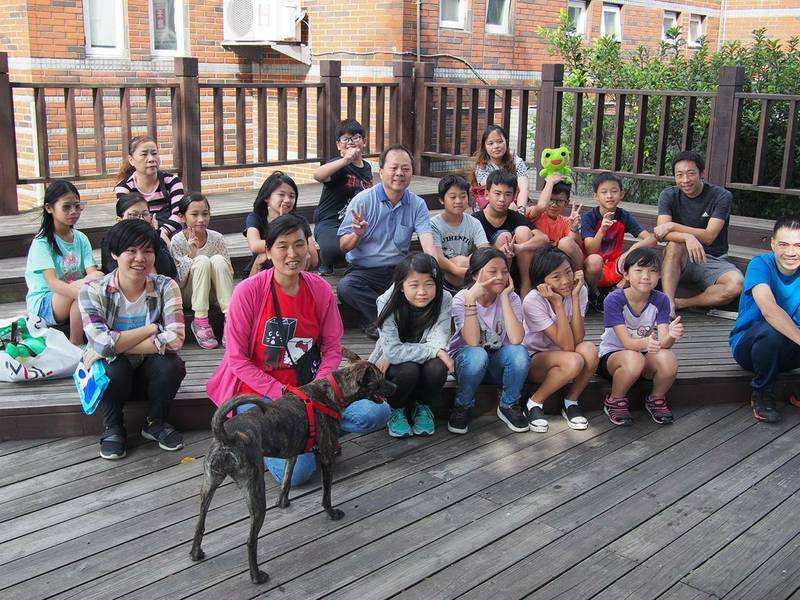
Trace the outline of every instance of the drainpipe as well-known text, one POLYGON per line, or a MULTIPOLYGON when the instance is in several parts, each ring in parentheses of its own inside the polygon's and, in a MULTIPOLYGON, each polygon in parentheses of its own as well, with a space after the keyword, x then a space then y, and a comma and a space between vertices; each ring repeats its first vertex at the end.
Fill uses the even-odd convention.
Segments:
POLYGON ((421 8, 422 0, 416 0, 416 40, 417 44, 416 51, 416 58, 417 62, 421 62, 421 8))

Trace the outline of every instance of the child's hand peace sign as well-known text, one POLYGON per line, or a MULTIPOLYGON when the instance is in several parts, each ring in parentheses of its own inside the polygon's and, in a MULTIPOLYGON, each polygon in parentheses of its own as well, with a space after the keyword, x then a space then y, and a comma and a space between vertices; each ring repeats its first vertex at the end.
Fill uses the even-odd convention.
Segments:
POLYGON ((573 231, 579 231, 581 222, 581 216, 580 212, 582 208, 582 204, 577 204, 573 202, 572 204, 571 211, 569 216, 570 226, 573 231))

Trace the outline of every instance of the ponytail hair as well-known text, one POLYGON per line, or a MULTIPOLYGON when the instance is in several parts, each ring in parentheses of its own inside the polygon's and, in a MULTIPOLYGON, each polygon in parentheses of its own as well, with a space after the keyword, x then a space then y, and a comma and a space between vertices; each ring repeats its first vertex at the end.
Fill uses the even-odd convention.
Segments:
POLYGON ((55 203, 64 196, 71 194, 80 200, 80 195, 77 189, 71 182, 64 180, 55 180, 46 188, 42 210, 42 216, 40 228, 35 237, 42 237, 46 239, 55 254, 62 256, 62 253, 55 239, 55 228, 54 219, 52 213, 47 210, 48 206, 53 210, 55 203))
POLYGON ((118 181, 125 181, 135 170, 129 161, 127 157, 132 156, 138 146, 143 143, 150 142, 157 143, 155 139, 148 135, 141 135, 131 138, 129 142, 127 155, 122 157, 122 161, 117 176, 118 181))

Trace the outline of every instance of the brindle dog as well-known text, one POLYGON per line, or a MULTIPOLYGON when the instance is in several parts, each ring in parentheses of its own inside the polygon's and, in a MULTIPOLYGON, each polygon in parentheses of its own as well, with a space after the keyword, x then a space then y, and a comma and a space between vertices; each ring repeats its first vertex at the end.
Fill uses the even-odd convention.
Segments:
MULTIPOLYGON (((218 408, 212 419, 211 428, 214 439, 205 458, 200 513, 196 527, 191 553, 192 560, 197 561, 205 558, 201 546, 206 516, 214 492, 229 474, 243 492, 252 519, 247 547, 251 582, 258 584, 266 582, 269 575, 258 569, 257 556, 258 537, 266 512, 263 456, 279 457, 288 459, 277 507, 289 507, 289 494, 293 469, 298 455, 304 451, 309 435, 309 424, 304 401, 288 391, 274 402, 266 402, 259 397, 248 395, 236 396, 218 408), (262 410, 250 410, 226 421, 224 417, 241 404, 256 403, 262 410)), ((342 404, 346 405, 357 399, 368 398, 379 403, 395 392, 395 385, 385 380, 378 368, 345 349, 345 357, 355 362, 333 373, 343 396, 342 404)), ((331 506, 332 467, 339 434, 339 421, 316 410, 316 443, 322 475, 323 490, 322 505, 332 520, 342 519, 344 512, 331 506)), ((320 378, 300 388, 308 397, 326 405, 337 412, 342 411, 330 381, 320 378)))

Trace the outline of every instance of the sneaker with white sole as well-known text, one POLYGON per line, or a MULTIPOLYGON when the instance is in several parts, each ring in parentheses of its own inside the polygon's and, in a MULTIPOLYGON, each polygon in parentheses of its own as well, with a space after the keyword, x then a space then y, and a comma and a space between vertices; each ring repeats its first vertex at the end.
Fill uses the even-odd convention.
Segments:
POLYGON ((645 401, 645 407, 648 412, 656 423, 661 424, 669 424, 673 422, 674 418, 672 413, 668 406, 665 398, 648 395, 645 401))
POLYGON ((516 404, 510 406, 506 406, 502 404, 498 404, 497 415, 508 427, 510 429, 515 432, 524 432, 529 430, 529 426, 527 421, 520 406, 516 404))
POLYGON ((538 433, 547 433, 549 426, 549 422, 542 408, 536 405, 531 408, 525 408, 524 411, 529 430, 538 433))
POLYGON ((623 398, 612 398, 610 394, 604 399, 604 411, 613 424, 620 426, 631 426, 633 422, 629 407, 629 402, 627 397, 623 398))
POLYGON ((200 347, 204 349, 212 349, 217 348, 219 344, 210 325, 208 326, 199 325, 196 319, 191 322, 191 330, 200 347))
POLYGON ((397 408, 392 410, 387 426, 388 434, 392 437, 402 438, 405 437, 409 437, 414 434, 407 418, 406 412, 404 408, 397 408))
POLYGON ((588 421, 577 404, 573 404, 568 407, 562 407, 562 417, 566 420, 569 427, 576 430, 584 430, 588 428, 588 421))
POLYGON ((434 416, 429 406, 421 404, 416 404, 412 418, 413 422, 413 433, 416 435, 421 435, 426 436, 433 435, 435 428, 434 416))
POLYGON ((465 434, 468 432, 469 424, 469 409, 457 406, 455 406, 451 409, 448 421, 448 431, 457 434, 465 434))
POLYGON ((168 423, 164 421, 156 422, 151 422, 147 420, 141 432, 142 438, 157 442, 161 449, 167 451, 177 451, 184 447, 182 435, 177 431, 168 423))

